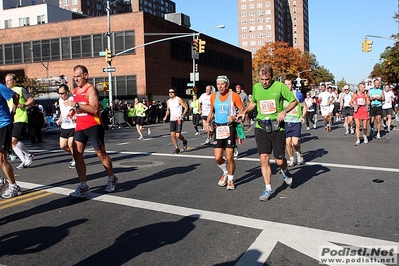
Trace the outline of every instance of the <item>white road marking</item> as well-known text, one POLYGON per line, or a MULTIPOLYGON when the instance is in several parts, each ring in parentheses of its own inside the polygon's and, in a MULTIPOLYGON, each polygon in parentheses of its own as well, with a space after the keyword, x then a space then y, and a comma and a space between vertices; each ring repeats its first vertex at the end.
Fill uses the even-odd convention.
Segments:
MULTIPOLYGON (((388 241, 334 232, 294 225, 280 223, 222 213, 171 205, 141 200, 121 197, 108 194, 91 193, 87 198, 92 200, 131 207, 138 208, 182 216, 198 216, 202 219, 250 228, 263 230, 246 252, 239 260, 236 265, 240 266, 257 265, 264 265, 278 241, 279 242, 292 248, 316 260, 319 260, 319 246, 333 245, 332 242, 361 247, 370 246, 395 246, 399 247, 399 242, 388 241)), ((25 188, 35 190, 45 190, 49 192, 60 194, 68 196, 73 190, 60 187, 45 186, 37 184, 19 181, 18 184, 25 188)))
POLYGON ((130 142, 123 142, 125 143, 120 143, 116 144, 117 146, 130 144, 130 142))

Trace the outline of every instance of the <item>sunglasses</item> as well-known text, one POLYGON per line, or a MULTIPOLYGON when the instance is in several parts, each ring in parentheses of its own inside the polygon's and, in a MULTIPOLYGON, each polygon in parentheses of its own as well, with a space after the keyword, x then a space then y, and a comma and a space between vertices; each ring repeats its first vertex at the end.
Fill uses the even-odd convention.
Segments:
POLYGON ((63 93, 59 93, 59 95, 63 95, 67 93, 65 92, 61 92, 63 93))
POLYGON ((169 91, 169 93, 176 93, 173 91, 169 91))

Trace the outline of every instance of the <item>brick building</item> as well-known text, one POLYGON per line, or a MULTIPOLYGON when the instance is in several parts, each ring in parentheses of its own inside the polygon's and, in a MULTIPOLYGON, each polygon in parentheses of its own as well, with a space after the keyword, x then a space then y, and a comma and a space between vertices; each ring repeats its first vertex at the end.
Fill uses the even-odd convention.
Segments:
MULTIPOLYGON (((72 74, 74 65, 81 64, 87 66, 89 71, 90 82, 95 83, 108 81, 108 74, 103 72, 103 68, 107 66, 104 57, 99 56, 99 52, 104 51, 107 45, 107 38, 105 34, 107 26, 107 16, 102 16, 16 28, 0 29, 2 37, 0 41, 0 74, 0 80, 4 82, 4 73, 9 72, 23 73, 30 78, 47 78, 53 76, 65 75, 69 86, 73 86, 72 74)), ((122 99, 132 99, 137 96, 147 96, 149 100, 165 99, 167 89, 172 86, 176 87, 180 96, 184 96, 189 82, 189 75, 192 70, 192 36, 184 38, 171 40, 135 49, 113 58, 112 66, 116 67, 116 72, 112 73, 113 96, 122 99)), ((224 73, 229 77, 233 86, 240 83, 248 92, 251 88, 251 53, 242 49, 228 44, 208 36, 201 34, 201 39, 206 40, 206 52, 201 54, 197 61, 200 80, 196 83, 200 93, 204 92, 206 84, 215 84, 215 77, 224 73)), ((194 33, 189 29, 141 11, 111 15, 111 39, 113 54, 159 39, 171 37, 167 35, 158 36, 150 33, 194 33)), ((100 96, 107 97, 107 92, 100 92, 100 96)))

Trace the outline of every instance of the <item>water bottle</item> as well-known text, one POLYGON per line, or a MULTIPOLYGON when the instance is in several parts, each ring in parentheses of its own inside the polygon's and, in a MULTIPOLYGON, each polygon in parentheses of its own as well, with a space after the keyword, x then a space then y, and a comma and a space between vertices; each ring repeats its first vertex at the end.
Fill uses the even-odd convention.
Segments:
POLYGON ((178 126, 179 125, 181 125, 181 120, 179 118, 177 121, 178 126))
POLYGON ((272 132, 272 128, 271 121, 269 117, 266 117, 264 122, 265 126, 266 133, 270 133, 272 132))

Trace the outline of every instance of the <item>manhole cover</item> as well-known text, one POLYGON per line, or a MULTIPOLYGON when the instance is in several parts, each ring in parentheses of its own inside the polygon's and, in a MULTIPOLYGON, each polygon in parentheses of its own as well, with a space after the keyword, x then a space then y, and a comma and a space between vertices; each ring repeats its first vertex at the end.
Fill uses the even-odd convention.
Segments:
POLYGON ((125 167, 135 167, 139 168, 150 167, 158 166, 163 164, 163 162, 157 161, 141 161, 131 160, 129 161, 124 161, 119 163, 120 166, 125 167))

